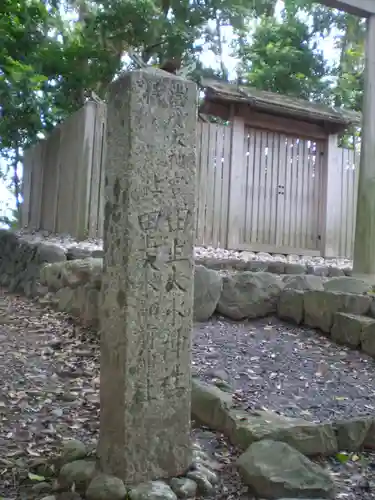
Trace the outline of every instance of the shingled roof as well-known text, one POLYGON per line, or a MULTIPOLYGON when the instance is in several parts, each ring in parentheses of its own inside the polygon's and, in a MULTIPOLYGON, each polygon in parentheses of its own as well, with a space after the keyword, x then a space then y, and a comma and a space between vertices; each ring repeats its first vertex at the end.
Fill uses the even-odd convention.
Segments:
POLYGON ((344 128, 354 124, 358 126, 361 122, 361 114, 353 111, 345 110, 324 105, 297 98, 293 98, 288 96, 271 92, 263 91, 250 87, 235 85, 209 79, 204 79, 201 84, 205 92, 205 102, 213 101, 222 104, 243 104, 255 110, 270 114, 297 119, 313 123, 329 123, 338 125, 344 128))

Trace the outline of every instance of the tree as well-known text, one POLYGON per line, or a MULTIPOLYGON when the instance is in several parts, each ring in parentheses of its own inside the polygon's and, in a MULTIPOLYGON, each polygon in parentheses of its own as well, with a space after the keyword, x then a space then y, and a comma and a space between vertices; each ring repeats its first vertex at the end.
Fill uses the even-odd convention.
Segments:
POLYGON ((259 89, 275 92, 300 98, 322 100, 326 98, 328 84, 323 80, 327 73, 327 67, 322 54, 317 48, 316 43, 312 40, 313 35, 307 25, 296 17, 286 16, 281 22, 273 17, 263 17, 255 29, 250 42, 243 44, 239 54, 242 61, 242 70, 247 83, 259 89))

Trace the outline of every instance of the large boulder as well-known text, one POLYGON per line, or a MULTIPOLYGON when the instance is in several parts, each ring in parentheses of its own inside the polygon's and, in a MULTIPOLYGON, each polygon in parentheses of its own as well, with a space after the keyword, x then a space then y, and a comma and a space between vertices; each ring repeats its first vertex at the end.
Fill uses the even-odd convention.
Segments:
POLYGON ((217 311, 221 314, 234 320, 239 320, 247 318, 252 318, 263 317, 276 312, 278 299, 283 287, 283 282, 279 277, 273 274, 264 272, 242 272, 223 277, 223 289, 217 307, 217 311))
POLYGON ((285 282, 284 290, 323 290, 323 282, 321 276, 309 275, 298 275, 296 276, 286 276, 283 281, 285 282))
MULTIPOLYGON (((331 339, 338 343, 347 345, 353 348, 356 348, 360 346, 362 338, 366 338, 365 332, 369 331, 369 327, 371 332, 375 332, 375 319, 365 316, 339 312, 334 315, 334 322, 331 331, 331 339)), ((374 346, 375 348, 375 341, 374 346)))
POLYGON ((83 260, 78 259, 62 262, 58 262, 46 265, 41 269, 40 278, 42 284, 47 286, 54 291, 64 287, 75 288, 91 283, 94 288, 100 289, 103 264, 103 260, 98 258, 88 258, 83 260))
POLYGON ((354 314, 364 315, 369 311, 372 300, 370 296, 349 294, 346 293, 313 290, 304 292, 304 323, 309 326, 314 328, 318 328, 324 332, 329 333, 333 324, 334 314, 337 312, 346 312, 354 314))
POLYGON ((250 412, 234 408, 227 409, 226 432, 230 438, 231 442, 243 449, 248 448, 254 442, 267 439, 286 443, 306 456, 315 456, 317 455, 328 456, 338 452, 338 445, 333 426, 331 423, 316 424, 299 418, 289 418, 275 413, 275 412, 263 410, 258 410, 250 412))
POLYGON ((289 289, 285 290, 285 288, 281 293, 279 299, 277 309, 277 316, 281 319, 294 322, 294 323, 298 324, 302 323, 303 319, 304 310, 303 303, 304 299, 303 298, 304 292, 301 290, 289 289))
POLYGON ((363 280, 352 277, 337 277, 330 279, 324 283, 324 288, 326 291, 337 292, 349 293, 356 294, 365 294, 372 291, 372 286, 367 283, 363 280))
POLYGON ((195 266, 194 285, 194 321, 206 321, 211 317, 215 310, 221 294, 223 285, 222 278, 218 272, 200 265, 195 266))
POLYGON ((334 498, 334 483, 329 474, 318 465, 312 462, 295 449, 285 443, 269 440, 262 440, 251 445, 246 452, 241 455, 237 461, 239 471, 244 481, 257 496, 268 499, 293 498, 334 498))

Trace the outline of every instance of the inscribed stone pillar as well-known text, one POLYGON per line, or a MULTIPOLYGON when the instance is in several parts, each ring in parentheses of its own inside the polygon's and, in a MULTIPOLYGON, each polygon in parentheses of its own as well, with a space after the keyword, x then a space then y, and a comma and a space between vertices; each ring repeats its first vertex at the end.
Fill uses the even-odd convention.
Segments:
POLYGON ((364 95, 362 113, 363 113, 362 126, 362 139, 360 165, 359 173, 358 194, 354 251, 353 271, 357 274, 362 274, 375 275, 375 15, 371 15, 367 20, 367 41, 366 46, 364 95))
POLYGON ((197 90, 195 84, 159 70, 142 70, 125 74, 110 86, 108 102, 108 133, 105 181, 104 265, 101 308, 100 440, 98 450, 102 469, 123 479, 127 485, 182 474, 191 462, 190 435, 191 338, 192 323, 195 216, 197 90))

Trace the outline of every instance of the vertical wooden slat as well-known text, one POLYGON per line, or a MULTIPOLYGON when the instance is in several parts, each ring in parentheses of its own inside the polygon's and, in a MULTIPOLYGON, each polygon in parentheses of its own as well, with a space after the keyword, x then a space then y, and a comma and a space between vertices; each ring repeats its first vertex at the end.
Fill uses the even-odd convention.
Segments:
POLYGON ((221 217, 222 211, 222 185, 223 163, 223 127, 220 125, 216 125, 216 137, 215 160, 215 168, 214 191, 214 206, 213 210, 214 214, 213 223, 213 245, 220 248, 220 227, 222 223, 221 217))
POLYGON ((246 174, 245 179, 246 183, 245 210, 245 218, 244 241, 249 244, 252 242, 252 232, 254 223, 253 214, 254 188, 255 159, 255 137, 254 130, 248 127, 246 128, 245 147, 245 157, 244 159, 246 167, 246 174))
POLYGON ((255 129, 251 129, 251 133, 254 137, 254 154, 253 171, 254 173, 253 177, 252 200, 252 214, 251 237, 251 243, 258 243, 258 233, 259 229, 258 224, 259 200, 260 196, 259 192, 260 190, 261 162, 261 133, 255 129))
POLYGON ((216 142, 216 138, 217 126, 214 124, 210 124, 209 131, 208 161, 207 170, 207 193, 206 220, 205 243, 207 245, 214 246, 213 235, 214 216, 215 178, 215 164, 216 142))
POLYGON ((195 233, 195 238, 197 246, 202 244, 199 238, 199 221, 201 208, 200 205, 200 198, 199 193, 201 178, 201 167, 202 169, 201 160, 202 138, 203 134, 202 125, 202 121, 198 121, 197 126, 197 136, 196 151, 197 159, 196 190, 196 210, 195 233))
POLYGON ((229 201, 230 175, 230 159, 231 133, 231 129, 228 125, 223 128, 224 133, 223 156, 223 169, 222 188, 222 204, 221 223, 220 227, 221 231, 220 236, 221 247, 225 248, 227 247, 228 233, 228 223, 229 201))
POLYGON ((303 160, 302 156, 303 150, 303 141, 300 137, 297 142, 295 154, 296 170, 296 201, 295 199, 296 207, 296 238, 295 243, 297 248, 303 248, 303 242, 302 219, 302 215, 301 211, 302 203, 302 198, 303 180, 302 182, 303 174, 303 160))
POLYGON ((260 141, 260 158, 259 177, 258 194, 257 201, 258 205, 257 228, 257 243, 261 243, 265 242, 265 216, 267 201, 268 194, 266 190, 266 157, 265 153, 267 140, 267 132, 260 131, 259 135, 260 141))
POLYGON ((238 248, 238 245, 243 242, 244 224, 244 174, 245 170, 244 151, 244 120, 239 117, 234 117, 232 121, 231 152, 231 163, 230 186, 228 225, 228 248, 238 248))
POLYGON ((201 127, 202 137, 200 155, 199 160, 200 168, 199 170, 200 174, 198 192, 199 206, 198 235, 198 239, 199 245, 205 245, 206 210, 207 196, 207 190, 210 188, 207 184, 208 153, 209 139, 209 130, 210 124, 206 123, 202 123, 202 129, 201 127))
POLYGON ((269 240, 272 245, 277 245, 277 237, 276 233, 277 219, 278 185, 278 172, 279 164, 280 142, 280 135, 275 133, 269 134, 269 161, 271 177, 271 202, 269 234, 269 240))
POLYGON ((272 135, 267 132, 264 135, 264 145, 263 152, 264 156, 265 172, 265 191, 266 195, 264 199, 265 206, 264 209, 264 216, 263 239, 265 243, 270 244, 273 242, 270 238, 271 216, 272 206, 272 170, 271 153, 272 145, 271 143, 272 139, 272 135))
POLYGON ((282 246, 284 241, 285 221, 285 210, 286 202, 285 204, 286 181, 286 169, 287 147, 287 137, 283 134, 279 134, 279 144, 278 167, 278 188, 277 211, 277 225, 276 229, 277 233, 276 244, 278 247, 282 246))

